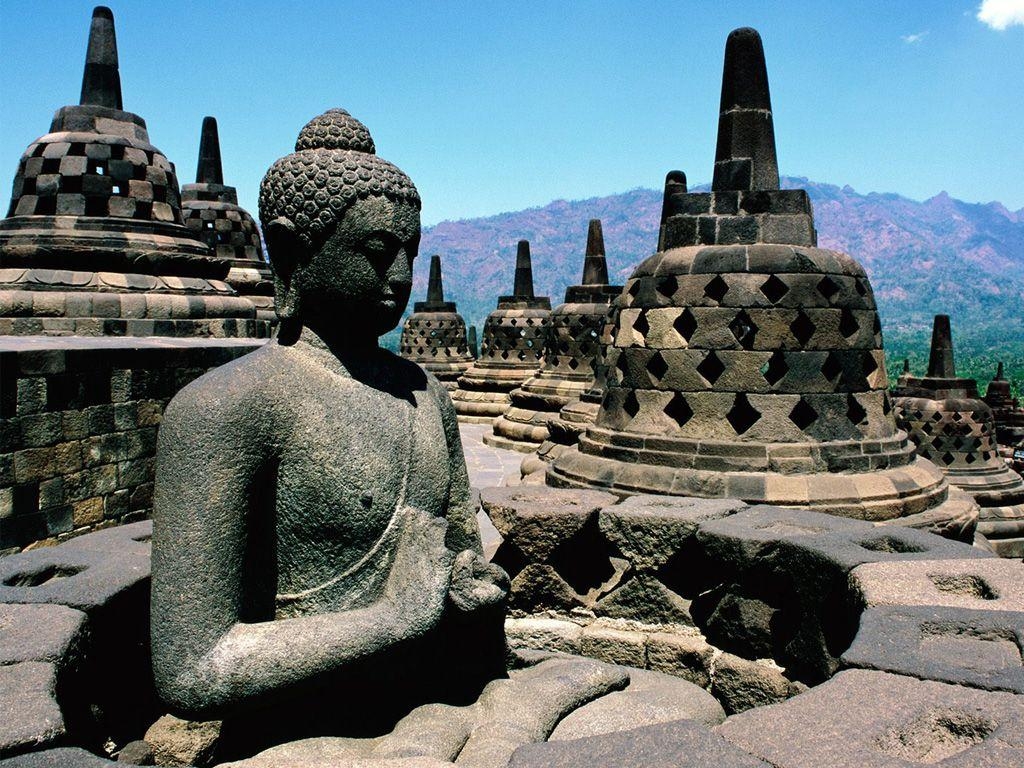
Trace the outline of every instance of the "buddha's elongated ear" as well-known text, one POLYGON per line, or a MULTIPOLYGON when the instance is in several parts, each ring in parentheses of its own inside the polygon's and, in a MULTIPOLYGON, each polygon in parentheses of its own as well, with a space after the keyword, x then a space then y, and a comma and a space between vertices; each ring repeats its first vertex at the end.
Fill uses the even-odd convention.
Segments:
POLYGON ((264 231, 264 236, 274 274, 275 296, 275 311, 282 320, 296 317, 298 309, 298 293, 294 285, 295 272, 301 258, 302 244, 293 222, 284 217, 278 217, 267 224, 264 231))

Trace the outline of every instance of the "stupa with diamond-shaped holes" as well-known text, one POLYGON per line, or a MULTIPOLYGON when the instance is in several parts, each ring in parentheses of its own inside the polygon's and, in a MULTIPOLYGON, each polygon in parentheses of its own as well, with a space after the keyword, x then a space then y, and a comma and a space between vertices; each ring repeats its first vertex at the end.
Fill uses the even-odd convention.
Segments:
POLYGON ((549 435, 548 421, 557 417, 560 410, 570 403, 575 402, 594 385, 597 358, 601 350, 601 335, 610 304, 620 294, 622 286, 608 286, 608 274, 601 223, 599 219, 589 221, 587 243, 581 284, 567 288, 564 303, 552 310, 541 369, 510 393, 511 404, 502 416, 495 421, 492 434, 484 435, 484 443, 529 453, 534 451, 549 435))
POLYGON ((444 298, 440 256, 435 254, 431 258, 426 301, 414 303, 414 311, 404 323, 400 344, 400 355, 420 365, 432 373, 450 390, 455 390, 457 379, 473 364, 473 356, 468 345, 466 325, 462 317, 457 312, 455 302, 446 302, 444 298))
POLYGON ((942 469, 951 483, 971 495, 981 506, 977 530, 986 537, 998 554, 1008 557, 1024 558, 1024 479, 1008 468, 999 455, 993 410, 978 397, 976 380, 956 377, 949 316, 939 314, 934 320, 928 372, 924 378, 908 376, 894 394, 897 420, 917 446, 917 453, 942 469))
POLYGON ((485 321, 479 354, 474 364, 460 377, 452 398, 459 420, 466 422, 486 423, 503 414, 510 403, 509 393, 537 371, 540 365, 551 312, 550 298, 534 296, 530 248, 527 240, 519 240, 517 251, 513 295, 499 297, 497 308, 485 321))
POLYGON ((627 281, 609 359, 608 386, 595 422, 572 448, 556 458, 546 476, 550 485, 601 488, 624 493, 651 493, 738 498, 748 501, 809 508, 849 517, 917 525, 972 540, 978 508, 968 496, 950 486, 936 465, 916 456, 906 434, 897 429, 888 392, 880 324, 870 283, 862 267, 847 254, 817 247, 811 204, 805 190, 780 190, 768 82, 760 36, 752 28, 731 32, 726 47, 716 161, 711 192, 673 194, 661 235, 661 250, 642 263, 627 281))
POLYGON ((999 361, 995 377, 989 384, 983 400, 993 410, 997 439, 1001 447, 1011 449, 1024 439, 1024 409, 1017 398, 1013 398, 1009 381, 1004 377, 1004 363, 999 361))

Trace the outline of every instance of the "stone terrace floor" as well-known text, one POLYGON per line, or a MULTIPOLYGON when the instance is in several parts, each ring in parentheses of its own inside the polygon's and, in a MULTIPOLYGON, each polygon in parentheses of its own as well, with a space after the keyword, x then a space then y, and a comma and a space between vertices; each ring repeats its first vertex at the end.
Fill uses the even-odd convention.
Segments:
MULTIPOLYGON (((517 452, 495 448, 485 445, 482 440, 484 434, 491 430, 491 424, 460 424, 459 427, 468 469, 471 486, 478 489, 482 488, 518 484, 520 464, 525 455, 517 452)), ((481 509, 477 515, 485 548, 496 545, 501 538, 481 509)))

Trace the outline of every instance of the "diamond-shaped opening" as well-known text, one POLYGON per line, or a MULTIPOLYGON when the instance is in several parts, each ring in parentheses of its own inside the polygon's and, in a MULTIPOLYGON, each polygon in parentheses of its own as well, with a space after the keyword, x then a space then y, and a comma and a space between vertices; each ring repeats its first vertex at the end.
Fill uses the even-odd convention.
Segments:
POLYGON ((700 374, 710 385, 714 385, 726 368, 714 351, 710 351, 705 357, 696 369, 700 374))
POLYGON ((640 408, 635 392, 630 391, 625 398, 623 402, 623 409, 631 418, 636 416, 640 408))
POLYGON ((760 286, 760 291, 772 304, 776 304, 780 300, 789 292, 789 286, 782 280, 778 276, 773 274, 760 286))
POLYGON ((557 546, 549 557, 548 562, 552 567, 578 595, 583 596, 602 589, 615 574, 616 570, 610 558, 616 553, 601 532, 598 525, 598 516, 595 514, 571 537, 557 546))
POLYGON ((790 413, 789 418, 801 431, 805 430, 814 423, 818 416, 817 412, 802 396, 790 413))
POLYGON ((579 361, 574 357, 569 359, 568 365, 572 370, 576 370, 579 366, 579 361))
POLYGON ((847 399, 848 404, 847 413, 847 417, 853 424, 858 425, 863 423, 867 417, 867 412, 856 397, 852 394, 848 394, 847 399))
POLYGON ((890 399, 888 393, 884 393, 883 398, 883 414, 887 415, 892 412, 892 407, 890 399))
POLYGON ((802 347, 813 337, 816 328, 814 324, 804 311, 798 311, 797 316, 790 325, 790 329, 802 347))
POLYGON ((849 337, 855 334, 859 331, 859 325, 851 311, 845 308, 842 311, 839 326, 840 333, 845 337, 849 337))
POLYGON ((696 329, 697 323, 695 317, 688 306, 673 322, 673 327, 686 342, 690 342, 689 341, 696 329))
POLYGON ((773 353, 771 357, 761 368, 761 372, 767 383, 773 386, 785 376, 789 370, 785 355, 782 351, 778 350, 773 353))
POLYGON ((855 278, 855 288, 858 294, 863 297, 867 294, 867 288, 864 282, 861 278, 855 278))
POLYGON ((638 294, 640 290, 640 280, 634 280, 630 285, 628 289, 628 294, 635 298, 638 294))
POLYGON ((726 417, 730 424, 738 435, 742 435, 752 427, 761 417, 761 413, 754 408, 750 403, 745 393, 738 393, 731 408, 726 417))
POLYGON ((942 455, 941 460, 944 464, 949 465, 953 463, 955 457, 948 451, 942 455))
POLYGON ((944 444, 944 438, 941 434, 934 437, 931 441, 932 447, 937 449, 944 444))
POLYGON ((941 412, 935 411, 930 418, 934 422, 938 422, 942 420, 943 416, 941 412))
POLYGON ((533 318, 527 318, 526 323, 528 326, 532 326, 534 325, 534 321, 533 318))
POLYGON ((746 350, 752 349, 755 339, 756 333, 758 329, 749 316, 745 311, 741 311, 732 321, 728 327, 739 344, 746 350))
POLYGON ((873 354, 866 352, 862 359, 862 369, 865 377, 867 377, 874 373, 878 366, 873 354))
POLYGON ((647 370, 655 383, 659 382, 668 370, 668 366, 660 352, 656 352, 652 357, 646 366, 647 370))
POLYGON ((837 355, 833 352, 829 352, 822 366, 821 371, 825 378, 834 383, 842 371, 842 367, 837 355))
POLYGON ((678 283, 676 278, 674 275, 670 275, 659 279, 656 288, 657 292, 667 298, 672 299, 678 288, 678 283))
POLYGON ((514 326, 518 325, 518 322, 516 318, 511 318, 510 321, 510 325, 514 326))
POLYGON ((959 422, 963 420, 963 416, 959 411, 954 411, 951 415, 951 419, 955 422, 959 422))
POLYGON ((677 392, 665 407, 664 412, 677 423, 678 427, 682 427, 693 417, 693 411, 685 398, 681 394, 677 392))
POLYGON ((827 274, 817 285, 817 290, 829 301, 839 292, 840 288, 827 274))
POLYGON ((649 324, 645 312, 641 312, 637 318, 633 325, 633 330, 645 338, 647 333, 649 330, 649 324))
POLYGON ((728 290, 728 285, 720 275, 718 275, 706 285, 704 291, 704 295, 708 298, 716 302, 721 302, 728 290))

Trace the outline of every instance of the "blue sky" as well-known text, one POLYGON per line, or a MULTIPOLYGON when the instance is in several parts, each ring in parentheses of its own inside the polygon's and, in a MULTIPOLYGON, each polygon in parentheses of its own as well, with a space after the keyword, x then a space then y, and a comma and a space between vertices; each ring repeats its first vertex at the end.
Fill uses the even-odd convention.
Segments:
MULTIPOLYGON (((819 2, 532 2, 242 2, 122 1, 114 1, 125 108, 146 118, 152 141, 177 165, 181 183, 193 181, 202 116, 212 113, 219 121, 226 182, 239 187, 240 202, 255 214, 259 180, 270 163, 290 150, 303 123, 328 107, 343 106, 369 126, 381 155, 409 172, 423 196, 425 224, 659 185, 667 169, 682 168, 694 184, 711 176, 724 40, 732 27, 755 26, 765 41, 782 173, 923 199, 942 191, 971 202, 1001 201, 1011 209, 1024 208, 1024 0, 989 0, 988 24, 977 19, 980 0, 819 2)), ((78 100, 92 2, 3 0, 0 4, 0 54, 5 65, 0 96, 0 204, 5 212, 18 157, 30 141, 46 132, 55 109, 78 100)))

